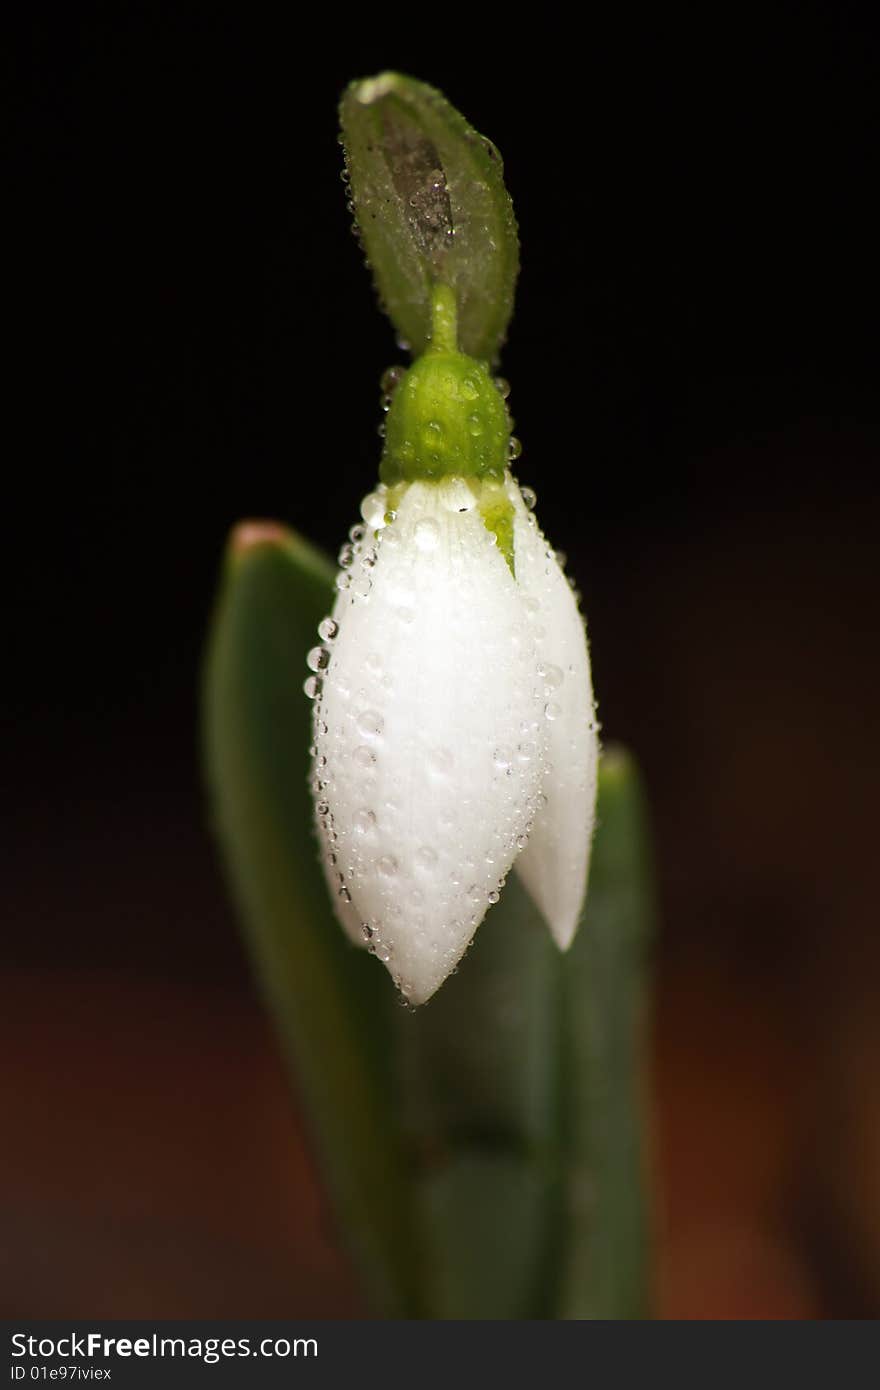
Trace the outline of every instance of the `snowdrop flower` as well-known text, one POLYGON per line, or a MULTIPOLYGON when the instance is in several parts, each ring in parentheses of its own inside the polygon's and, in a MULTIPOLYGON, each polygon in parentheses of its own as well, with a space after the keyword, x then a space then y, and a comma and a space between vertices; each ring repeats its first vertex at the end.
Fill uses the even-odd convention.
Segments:
POLYGON ((533 513, 534 497, 509 474, 510 426, 503 396, 483 365, 456 351, 452 294, 440 287, 436 294, 432 346, 397 383, 389 406, 380 486, 362 502, 362 518, 340 553, 336 604, 319 629, 321 644, 310 651, 307 691, 314 699, 313 787, 323 863, 337 913, 348 934, 384 961, 404 995, 415 1005, 428 999, 457 965, 489 907, 497 902, 510 868, 515 867, 562 950, 571 944, 584 899, 595 802, 598 747, 586 635, 574 594, 533 513))

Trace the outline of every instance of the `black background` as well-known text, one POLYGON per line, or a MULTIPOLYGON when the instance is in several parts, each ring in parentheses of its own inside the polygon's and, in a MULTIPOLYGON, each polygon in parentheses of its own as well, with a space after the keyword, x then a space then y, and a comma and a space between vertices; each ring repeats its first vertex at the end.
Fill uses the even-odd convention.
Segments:
MULTIPOLYGON (((756 1230, 777 1262, 763 1283, 747 1250, 742 1285, 766 1315, 857 1314, 880 1307, 880 1118, 876 1098, 876 892, 878 404, 875 47, 858 6, 775 6, 679 13, 592 9, 495 16, 494 33, 465 11, 345 17, 313 10, 127 5, 43 8, 20 25, 5 55, 14 94, 6 207, 10 430, 6 476, 8 829, 4 836, 10 1083, 40 1117, 77 1078, 166 1097, 185 1067, 170 1043, 159 1085, 154 1051, 126 1052, 127 1027, 148 1039, 198 999, 202 1024, 184 1046, 198 1085, 216 1064, 211 1021, 272 1067, 208 832, 196 750, 199 662, 225 535, 239 517, 280 517, 335 552, 378 466, 378 376, 401 355, 377 305, 345 212, 334 104, 348 79, 394 66, 435 83, 500 147, 522 234, 522 277, 503 366, 544 530, 568 555, 585 597, 604 735, 630 744, 644 767, 656 825, 662 917, 655 1058, 665 1219, 661 1275, 672 1313, 698 1316, 709 1270, 735 1265, 742 1232, 756 1230), (774 1174, 729 1208, 706 1176, 720 1158, 774 1174), (100 1070, 117 1053, 121 1076, 100 1070)), ((59 1157, 32 1183, 33 1150, 13 1148, 6 1199, 23 1235, 11 1258, 12 1312, 89 1313, 100 1295, 64 1265, 75 1238, 65 1226, 43 1263, 26 1252, 27 1205, 114 1228, 118 1267, 131 1211, 94 1176, 145 1159, 142 1142, 121 1153, 100 1107, 72 1116, 77 1139, 95 1146, 88 1182, 59 1157)), ((198 1259, 172 1302, 162 1256, 151 1284, 142 1249, 111 1313, 284 1312, 287 1249, 261 1283, 212 1285, 198 1259)), ((215 1179, 216 1212, 243 1201, 259 1139, 215 1179)), ((141 1239, 159 1200, 143 1173, 137 1180, 141 1239)), ((723 1284, 710 1311, 736 1315, 744 1294, 723 1284)), ((324 1292, 303 1312, 342 1308, 327 1273, 324 1292)), ((187 1204, 170 1166, 161 1200, 187 1204)), ((235 1262, 213 1226, 211 1258, 235 1262)), ((290 1237, 307 1282, 317 1267, 290 1237)), ((159 1105, 143 1134, 173 1123, 159 1105)), ((218 1126, 256 1123, 223 1110, 218 1126)))

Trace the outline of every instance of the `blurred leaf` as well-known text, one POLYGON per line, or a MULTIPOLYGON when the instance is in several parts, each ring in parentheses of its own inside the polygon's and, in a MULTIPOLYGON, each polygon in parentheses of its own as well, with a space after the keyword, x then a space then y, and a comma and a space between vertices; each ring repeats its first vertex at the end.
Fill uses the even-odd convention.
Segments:
POLYGON ((564 1098, 563 1108, 563 1238, 558 1316, 569 1318, 643 1318, 649 1314, 648 1255, 643 1127, 646 1117, 644 1029, 648 945, 653 924, 653 895, 646 808, 636 766, 627 751, 615 746, 605 751, 601 760, 596 833, 584 917, 569 953, 563 958, 564 1098))
POLYGON ((356 220, 384 307, 415 355, 424 351, 430 331, 431 286, 438 281, 453 287, 457 301, 460 350, 480 360, 495 361, 503 341, 512 310, 518 263, 518 236, 511 201, 504 184, 502 160, 492 143, 478 134, 440 92, 425 84, 394 72, 352 83, 341 100, 340 119, 356 220))
POLYGON ((277 527, 242 527, 232 536, 213 624, 204 687, 205 756, 217 830, 254 966, 280 1038, 297 1078, 308 1120, 343 1233, 357 1257, 374 1302, 389 1315, 412 1316, 418 1307, 413 1282, 416 1265, 407 1201, 408 1185, 393 1107, 392 1069, 395 990, 384 968, 349 942, 334 918, 318 857, 308 781, 312 707, 303 690, 305 652, 314 643, 317 624, 330 609, 334 569, 302 539, 277 527))

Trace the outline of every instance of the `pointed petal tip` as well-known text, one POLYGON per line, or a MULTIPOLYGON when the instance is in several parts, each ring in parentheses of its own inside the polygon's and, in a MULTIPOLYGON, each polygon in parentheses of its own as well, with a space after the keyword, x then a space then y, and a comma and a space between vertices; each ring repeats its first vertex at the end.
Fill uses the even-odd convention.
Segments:
POLYGON ((547 925, 556 944, 560 951, 564 953, 568 951, 573 943, 580 922, 581 908, 577 913, 555 921, 548 921, 547 925))

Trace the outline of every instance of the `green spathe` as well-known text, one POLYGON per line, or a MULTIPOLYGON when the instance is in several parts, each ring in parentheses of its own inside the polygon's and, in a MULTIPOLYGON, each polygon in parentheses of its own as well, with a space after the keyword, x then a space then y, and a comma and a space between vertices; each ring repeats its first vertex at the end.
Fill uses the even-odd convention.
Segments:
POLYGON ((397 330, 416 356, 424 351, 431 332, 431 291, 439 280, 453 287, 459 310, 461 346, 476 358, 494 361, 500 352, 511 314, 518 267, 518 235, 510 197, 504 185, 502 160, 494 144, 478 133, 438 90, 403 74, 387 72, 351 84, 342 98, 340 114, 352 208, 359 234, 383 304, 397 330))

